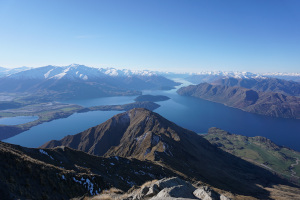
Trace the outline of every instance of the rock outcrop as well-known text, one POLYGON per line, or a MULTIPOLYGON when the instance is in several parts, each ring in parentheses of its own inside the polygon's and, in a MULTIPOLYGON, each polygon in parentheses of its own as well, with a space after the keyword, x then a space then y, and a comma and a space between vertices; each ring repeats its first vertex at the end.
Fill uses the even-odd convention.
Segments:
POLYGON ((111 194, 100 195, 95 197, 95 199, 99 199, 106 198, 114 196, 114 199, 119 200, 123 199, 130 200, 177 200, 181 199, 185 200, 189 200, 193 199, 194 200, 198 199, 203 200, 232 200, 221 194, 216 192, 207 186, 203 186, 199 187, 194 186, 189 182, 183 180, 177 177, 170 178, 166 178, 159 180, 146 183, 142 186, 140 188, 131 190, 124 194, 117 195, 111 194))

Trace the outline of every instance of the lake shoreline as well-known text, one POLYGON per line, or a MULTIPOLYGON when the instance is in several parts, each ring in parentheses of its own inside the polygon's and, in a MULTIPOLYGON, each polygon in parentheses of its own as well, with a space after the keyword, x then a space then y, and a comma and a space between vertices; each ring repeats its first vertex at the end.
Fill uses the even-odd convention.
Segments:
POLYGON ((45 120, 43 115, 36 114, 39 118, 36 120, 27 123, 16 125, 0 125, 0 133, 4 133, 5 131, 5 134, 0 134, 0 140, 4 140, 13 137, 34 127, 38 125, 46 122, 50 122, 54 120, 65 118, 66 118, 76 113, 82 113, 96 111, 127 111, 134 108, 145 108, 152 111, 161 106, 153 102, 134 102, 134 103, 119 105, 94 106, 85 108, 77 105, 75 105, 79 107, 78 108, 70 111, 60 112, 56 112, 46 119, 45 120))

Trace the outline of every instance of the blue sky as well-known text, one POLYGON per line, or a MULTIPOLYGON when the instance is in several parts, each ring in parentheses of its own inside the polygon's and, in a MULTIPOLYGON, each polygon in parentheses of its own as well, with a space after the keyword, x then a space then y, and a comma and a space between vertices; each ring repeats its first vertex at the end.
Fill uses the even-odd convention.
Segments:
POLYGON ((127 0, 109 0, 105 1, 87 0, 0 0, 0 67, 18 67, 22 66, 37 67, 47 65, 67 65, 75 63, 98 67, 109 67, 174 71, 231 70, 259 72, 300 72, 300 1, 296 0, 198 0, 139 0, 135 1, 127 0))

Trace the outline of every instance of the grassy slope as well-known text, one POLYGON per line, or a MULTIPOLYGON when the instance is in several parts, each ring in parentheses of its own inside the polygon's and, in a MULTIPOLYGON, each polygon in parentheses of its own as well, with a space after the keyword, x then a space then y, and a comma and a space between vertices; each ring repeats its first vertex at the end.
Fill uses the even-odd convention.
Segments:
MULTIPOLYGON (((209 129, 209 134, 203 136, 212 143, 216 145, 220 148, 236 156, 240 157, 244 159, 252 162, 258 165, 262 166, 283 176, 286 178, 295 180, 299 183, 299 179, 297 180, 293 177, 291 177, 291 173, 290 168, 291 164, 295 163, 297 157, 300 159, 300 152, 295 151, 291 149, 279 146, 278 146, 269 140, 263 137, 258 136, 254 137, 248 137, 239 135, 231 134, 225 131, 214 128, 209 129)), ((296 176, 300 176, 300 164, 296 166, 292 169, 296 172, 296 176)))

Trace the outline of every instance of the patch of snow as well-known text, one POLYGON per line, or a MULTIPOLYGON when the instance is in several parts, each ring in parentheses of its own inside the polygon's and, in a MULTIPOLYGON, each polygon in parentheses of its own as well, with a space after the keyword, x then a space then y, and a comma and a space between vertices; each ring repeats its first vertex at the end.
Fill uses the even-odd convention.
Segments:
POLYGON ((119 157, 118 156, 114 156, 115 159, 118 160, 119 160, 119 157))
POLYGON ((74 182, 82 184, 83 183, 79 180, 75 179, 75 177, 72 177, 74 181, 74 182))
POLYGON ((64 180, 66 180, 65 176, 63 175, 60 177, 64 180))
POLYGON ((56 75, 51 78, 60 79, 65 76, 70 69, 72 67, 68 67, 68 68, 63 71, 63 72, 56 75))
POLYGON ((147 136, 149 134, 151 134, 151 131, 149 131, 136 138, 136 141, 138 142, 139 146, 147 136))
POLYGON ((110 165, 114 166, 115 164, 114 163, 110 163, 110 165))
POLYGON ((137 184, 133 181, 127 181, 127 185, 128 184, 132 187, 134 185, 135 185, 137 184))
POLYGON ((152 146, 156 146, 159 142, 160 141, 160 137, 154 134, 153 134, 151 142, 152 146))
POLYGON ((47 153, 47 152, 42 149, 39 149, 39 152, 42 154, 46 155, 52 159, 53 160, 55 159, 47 153))
POLYGON ((153 179, 155 179, 155 175, 151 174, 152 173, 147 173, 147 175, 148 175, 153 179))
POLYGON ((170 156, 173 156, 172 152, 170 150, 168 145, 163 142, 163 148, 165 153, 170 156))
POLYGON ((118 73, 116 69, 112 68, 108 69, 106 72, 105 70, 105 74, 112 76, 118 76, 118 73))
POLYGON ((54 70, 52 69, 50 70, 46 73, 44 75, 45 78, 47 79, 52 71, 54 70))
POLYGON ((84 185, 88 190, 90 194, 90 195, 94 195, 98 194, 101 190, 100 188, 94 190, 94 185, 89 179, 89 178, 84 179, 83 177, 79 180, 78 180, 74 177, 72 177, 74 182, 84 185))
POLYGON ((147 148, 144 154, 145 157, 149 152, 150 154, 151 150, 150 148, 147 148))

